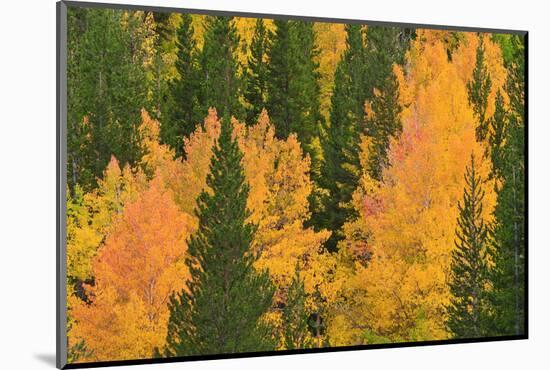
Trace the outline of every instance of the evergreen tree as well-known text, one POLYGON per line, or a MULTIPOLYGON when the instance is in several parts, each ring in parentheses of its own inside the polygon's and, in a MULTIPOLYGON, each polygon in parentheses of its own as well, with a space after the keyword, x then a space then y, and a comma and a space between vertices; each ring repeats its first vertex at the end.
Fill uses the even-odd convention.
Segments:
POLYGON ((389 76, 393 74, 393 64, 397 64, 402 65, 405 60, 405 54, 409 47, 410 40, 415 37, 414 29, 391 27, 371 26, 364 29, 365 49, 364 56, 366 65, 365 82, 367 98, 372 98, 375 89, 381 90, 381 88, 387 80, 389 76))
POLYGON ((297 269, 290 286, 288 292, 286 304, 283 310, 282 318, 284 327, 283 340, 285 349, 293 349, 310 348, 312 343, 309 332, 308 320, 309 316, 306 310, 305 303, 306 295, 303 281, 299 275, 299 270, 297 269))
POLYGON ((414 34, 413 30, 382 27, 368 27, 364 33, 359 25, 346 25, 347 47, 335 73, 335 83, 331 102, 330 125, 327 129, 327 134, 323 141, 324 161, 319 185, 330 193, 322 197, 322 207, 313 213, 313 224, 317 227, 323 227, 332 230, 332 235, 325 245, 330 250, 336 250, 338 241, 342 239, 341 229, 344 223, 356 217, 355 211, 350 203, 353 192, 357 187, 361 170, 359 159, 359 145, 360 135, 366 135, 371 138, 374 150, 371 156, 368 171, 374 179, 380 179, 382 168, 387 165, 387 151, 391 137, 398 135, 402 129, 399 119, 401 108, 398 102, 398 84, 393 71, 393 63, 402 63, 411 38, 414 34), (368 108, 365 117, 365 104, 368 108))
POLYGON ((291 22, 284 20, 274 20, 275 30, 270 34, 268 56, 269 61, 268 68, 268 77, 267 81, 268 91, 268 96, 267 105, 270 118, 276 129, 275 131, 278 138, 287 138, 291 131, 290 125, 292 118, 292 111, 289 102, 291 98, 290 82, 292 75, 291 44, 292 40, 291 35, 291 22))
POLYGON ((352 207, 348 206, 353 192, 357 185, 360 173, 359 152, 359 143, 364 113, 364 103, 366 97, 364 55, 364 46, 360 25, 346 25, 347 36, 346 40, 347 46, 342 58, 336 69, 333 94, 331 99, 330 124, 326 129, 327 135, 323 139, 324 162, 321 169, 321 176, 318 181, 321 187, 328 190, 328 194, 321 198, 322 205, 321 209, 314 210, 312 223, 319 228, 327 228, 333 232, 330 238, 325 244, 328 249, 334 251, 338 241, 342 239, 341 226, 355 214, 352 207))
POLYGON ((506 117, 506 112, 504 104, 504 99, 499 89, 495 101, 495 111, 489 122, 490 131, 489 132, 489 140, 491 155, 491 160, 493 164, 492 169, 492 176, 501 179, 503 174, 502 171, 504 165, 503 150, 504 141, 507 130, 506 117))
POLYGON ((192 20, 192 16, 188 14, 182 14, 181 24, 177 30, 177 36, 176 43, 177 49, 175 66, 178 73, 179 77, 170 82, 169 87, 168 105, 169 109, 166 119, 163 120, 161 127, 161 137, 163 141, 168 144, 176 150, 176 155, 180 156, 184 155, 183 147, 184 143, 183 138, 189 136, 195 129, 196 124, 200 123, 203 117, 199 104, 199 96, 198 92, 201 82, 198 75, 198 67, 192 20))
POLYGON ((494 246, 492 255, 495 266, 492 272, 492 282, 493 288, 491 299, 494 311, 492 330, 492 335, 520 335, 525 333, 525 257, 526 252, 525 227, 525 125, 525 108, 524 51, 523 40, 518 36, 514 36, 513 41, 514 52, 513 59, 508 67, 508 75, 505 88, 510 100, 510 108, 506 115, 506 125, 504 143, 500 151, 500 160, 496 163, 502 184, 498 190, 497 203, 494 211, 495 223, 493 230, 494 246))
POLYGON ((240 119, 243 114, 243 108, 239 99, 242 88, 242 84, 240 72, 240 65, 237 58, 237 53, 240 38, 232 17, 207 17, 204 26, 204 43, 200 59, 200 79, 202 83, 201 94, 201 116, 206 116, 209 108, 215 108, 220 116, 233 116, 240 119))
POLYGON ((475 161, 472 153, 470 165, 466 169, 465 179, 466 183, 463 196, 462 204, 458 203, 459 215, 457 222, 455 248, 452 253, 451 274, 449 285, 452 297, 450 303, 446 308, 448 316, 447 323, 448 329, 455 338, 475 338, 487 335, 486 320, 488 309, 487 298, 488 276, 488 229, 482 217, 484 193, 482 187, 483 180, 476 172, 475 161))
POLYGON ((250 56, 248 60, 247 85, 244 95, 246 101, 248 104, 246 123, 250 125, 255 124, 263 108, 265 108, 267 96, 267 64, 266 57, 268 42, 268 32, 262 18, 257 18, 255 26, 254 35, 251 42, 250 49, 250 56))
POLYGON ((371 138, 373 151, 370 155, 368 171, 371 177, 377 180, 381 180, 382 169, 388 165, 387 158, 387 152, 391 138, 399 135, 402 127, 399 117, 402 109, 399 103, 399 87, 397 79, 393 71, 393 64, 403 64, 405 52, 413 34, 411 30, 392 27, 368 27, 365 33, 366 47, 365 55, 366 65, 365 84, 368 88, 366 92, 367 106, 365 121, 365 133, 371 138))
POLYGON ((476 53, 476 62, 472 78, 467 84, 469 102, 473 109, 475 116, 478 120, 478 125, 476 129, 476 137, 479 142, 483 141, 486 139, 488 132, 488 123, 486 115, 489 94, 491 89, 491 80, 489 72, 485 62, 485 50, 483 37, 479 35, 479 42, 476 53))
POLYGON ((190 238, 186 263, 190 270, 191 276, 186 289, 171 297, 169 304, 170 316, 168 325, 167 344, 164 351, 164 356, 177 356, 244 352, 274 349, 268 328, 262 321, 262 315, 271 307, 274 290, 266 272, 256 272, 253 265, 258 256, 249 249, 257 226, 246 222, 250 214, 246 206, 249 191, 241 161, 243 157, 236 140, 232 138, 232 128, 227 116, 222 122, 221 133, 213 152, 207 182, 210 191, 203 191, 198 198, 196 214, 199 220, 198 231, 190 238))
POLYGON ((312 22, 274 20, 276 28, 270 35, 269 40, 267 86, 268 92, 267 107, 278 138, 286 138, 292 133, 296 133, 306 152, 315 160, 319 155, 318 150, 314 145, 313 141, 319 134, 321 120, 319 96, 320 96, 318 64, 315 60, 318 52, 315 42, 315 34, 312 22))
POLYGON ((290 125, 291 131, 296 133, 306 153, 310 154, 313 162, 312 167, 316 167, 320 149, 315 147, 314 139, 319 137, 320 126, 322 119, 320 111, 320 90, 319 81, 320 75, 318 71, 319 63, 316 61, 319 53, 315 40, 314 22, 297 21, 292 23, 292 59, 294 67, 294 72, 290 81, 290 90, 292 94, 289 103, 293 109, 293 117, 290 125))
POLYGON ((399 116, 401 112, 402 108, 399 102, 399 88, 397 79, 394 73, 390 72, 388 76, 378 89, 375 89, 374 93, 369 103, 370 111, 367 111, 365 120, 369 135, 372 139, 372 151, 370 154, 368 171, 372 179, 381 180, 383 168, 388 166, 387 150, 388 151, 391 138, 395 138, 401 133, 402 127, 399 116))
POLYGON ((96 181, 114 154, 121 163, 134 163, 140 155, 137 131, 140 120, 140 109, 148 107, 147 93, 149 89, 149 83, 142 67, 145 56, 141 51, 140 44, 143 40, 140 28, 144 25, 135 19, 122 26, 124 12, 111 9, 87 9, 69 8, 68 15, 67 97, 68 110, 67 127, 69 134, 67 138, 67 175, 69 187, 72 191, 77 183, 86 191, 96 186, 96 181))

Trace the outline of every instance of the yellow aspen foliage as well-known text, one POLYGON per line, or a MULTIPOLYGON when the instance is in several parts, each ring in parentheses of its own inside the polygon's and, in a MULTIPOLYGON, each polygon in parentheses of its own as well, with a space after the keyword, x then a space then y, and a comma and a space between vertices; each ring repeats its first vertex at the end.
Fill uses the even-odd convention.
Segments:
POLYGON ((182 290, 188 275, 188 270, 184 262, 184 256, 187 248, 186 239, 189 234, 190 217, 180 211, 173 201, 169 190, 166 190, 160 176, 156 176, 149 184, 148 188, 137 196, 135 201, 130 202, 125 205, 119 218, 115 220, 111 231, 93 263, 95 283, 86 287, 86 297, 89 302, 85 302, 74 296, 70 297, 71 314, 73 321, 69 334, 70 345, 84 340, 91 355, 83 361, 148 358, 152 356, 154 348, 162 346, 166 336, 168 316, 167 301, 172 292, 182 290))
MULTIPOLYGON (((283 303, 297 265, 302 272, 307 293, 312 293, 322 274, 312 272, 318 268, 322 244, 330 235, 328 231, 315 232, 312 228, 307 228, 303 225, 310 216, 308 198, 311 193, 313 185, 309 176, 310 158, 304 155, 302 149, 295 135, 291 135, 285 140, 280 140, 275 137, 274 127, 270 123, 267 113, 264 109, 255 125, 249 127, 233 119, 234 134, 244 155, 243 165, 250 190, 247 205, 251 212, 250 221, 258 225, 253 246, 262 254, 255 267, 261 269, 267 269, 276 287, 275 305, 283 303)), ((220 133, 220 124, 215 110, 211 109, 202 127, 198 127, 185 142, 186 159, 183 164, 182 188, 174 194, 182 210, 190 214, 195 207, 195 200, 200 191, 205 188, 212 147, 220 133)), ((272 312, 270 319, 274 323, 280 322, 280 312, 272 312)), ((307 304, 313 305, 310 299, 307 304)))
POLYGON ((316 45, 318 46, 319 54, 316 60, 319 64, 320 81, 319 81, 321 93, 320 101, 322 114, 328 119, 328 115, 330 108, 330 103, 334 82, 334 74, 338 63, 346 47, 346 39, 345 24, 315 22, 314 29, 316 33, 316 45))
MULTIPOLYGON (((353 200, 360 217, 355 223, 346 225, 346 239, 342 243, 356 258, 355 272, 345 285, 353 303, 348 311, 340 314, 333 322, 356 331, 347 340, 356 343, 391 342, 444 339, 449 336, 444 327, 445 317, 444 307, 449 301, 449 292, 446 283, 450 267, 450 256, 454 246, 454 233, 458 211, 457 205, 464 188, 464 172, 471 154, 478 158, 485 158, 483 144, 477 143, 475 136, 476 121, 468 101, 466 85, 472 74, 477 43, 472 36, 466 35, 467 42, 461 44, 449 60, 439 31, 420 31, 408 54, 405 70, 394 68, 399 81, 403 130, 401 136, 390 144, 389 156, 390 166, 383 171, 383 179, 378 185, 364 172, 353 200)), ((483 216, 488 220, 495 201, 494 188, 487 182, 483 216)), ((486 178, 490 170, 490 160, 484 159, 479 162, 479 173, 486 178)), ((362 155, 368 154, 369 143, 364 141, 362 155)))
POLYGON ((145 186, 145 178, 139 174, 133 174, 128 165, 122 171, 116 158, 112 157, 104 173, 103 178, 98 180, 98 188, 85 195, 80 188, 76 185, 73 197, 69 194, 67 202, 67 265, 68 277, 74 280, 84 281, 93 278, 92 266, 91 262, 106 237, 113 222, 122 211, 125 203, 135 198, 137 194, 145 186))

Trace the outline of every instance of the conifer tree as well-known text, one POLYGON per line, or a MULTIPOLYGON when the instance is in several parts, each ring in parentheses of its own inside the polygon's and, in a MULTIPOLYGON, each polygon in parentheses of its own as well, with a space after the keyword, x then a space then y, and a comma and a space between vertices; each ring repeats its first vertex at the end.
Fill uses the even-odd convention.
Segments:
POLYGON ((489 140, 491 155, 491 160, 493 164, 492 169, 492 176, 501 179, 503 174, 502 172, 504 164, 503 152, 503 148, 505 141, 505 136, 507 131, 506 112, 504 104, 504 99, 500 90, 497 93, 495 100, 495 111, 489 122, 490 131, 489 132, 489 140))
POLYGON ((249 190, 242 165, 243 155, 238 146, 236 139, 232 138, 232 128, 227 116, 222 122, 221 133, 213 152, 207 182, 208 188, 198 196, 196 214, 199 221, 198 231, 190 238, 186 262, 192 277, 187 283, 187 288, 172 296, 169 303, 170 316, 168 326, 167 343, 163 354, 167 356, 230 353, 267 350, 274 349, 268 328, 262 321, 262 315, 271 307, 274 290, 266 272, 258 272, 252 267, 258 256, 249 249, 257 226, 246 222, 250 214, 246 206, 249 190))
POLYGON ((405 52, 408 47, 412 30, 393 27, 368 27, 365 33, 365 40, 366 44, 365 57, 366 63, 365 84, 368 88, 366 92, 367 106, 365 121, 365 133, 372 139, 372 153, 370 154, 368 171, 373 179, 381 180, 382 169, 387 166, 387 152, 391 138, 399 135, 401 131, 401 123, 399 117, 402 109, 399 103, 399 85, 393 70, 393 64, 402 64, 405 52))
POLYGON ((270 34, 268 56, 269 62, 267 80, 268 97, 267 102, 268 112, 275 127, 277 137, 285 139, 292 133, 296 133, 306 152, 314 159, 319 155, 313 145, 314 138, 318 137, 321 119, 319 99, 320 95, 318 65, 315 59, 318 53, 315 43, 315 34, 312 22, 275 20, 276 30, 270 34))
POLYGON ((314 147, 314 139, 318 137, 322 119, 320 111, 320 90, 319 81, 320 75, 318 71, 319 63, 316 61, 319 53, 315 38, 314 22, 295 21, 292 25, 292 59, 294 67, 294 72, 290 81, 290 87, 292 94, 291 99, 289 102, 293 108, 294 114, 291 124, 291 131, 296 133, 306 153, 310 154, 313 161, 312 167, 316 167, 320 149, 314 147))
POLYGON ((267 75, 268 67, 266 57, 268 42, 268 31, 262 18, 257 18, 255 26, 254 35, 251 42, 250 49, 250 57, 248 58, 247 85, 244 95, 245 99, 249 106, 247 108, 247 124, 251 125, 255 123, 266 104, 267 94, 267 75))
POLYGON ((479 142, 483 141, 486 139, 488 132, 488 121, 486 115, 489 94, 491 89, 491 78, 485 60, 485 50, 483 37, 479 35, 479 41, 476 53, 476 62, 472 77, 467 86, 469 102, 473 109, 475 116, 478 120, 478 124, 476 130, 476 137, 479 142))
POLYGON ((161 126, 161 136, 162 140, 176 150, 176 155, 180 156, 184 155, 183 145, 184 143, 183 137, 188 137, 190 133, 194 131, 196 124, 202 120, 199 104, 199 96, 198 91, 200 87, 200 81, 198 78, 198 69, 194 31, 191 14, 182 14, 182 19, 178 29, 176 43, 177 49, 175 66, 179 76, 169 84, 169 100, 168 104, 169 110, 166 118, 161 126))
POLYGON ((370 154, 368 171, 372 179, 381 180, 383 168, 388 166, 387 150, 388 151, 391 138, 395 138, 401 133, 402 127, 399 116, 402 109, 399 100, 399 88, 397 79, 393 72, 391 72, 379 88, 375 90, 368 106, 365 119, 367 128, 369 135, 372 139, 372 151, 370 154))
POLYGON ((335 250, 338 240, 342 239, 341 230, 342 225, 354 215, 354 208, 345 206, 351 201, 351 196, 357 185, 360 173, 359 150, 359 143, 364 113, 364 103, 366 98, 364 56, 364 47, 360 25, 346 25, 347 38, 346 39, 347 47, 337 67, 335 74, 335 84, 331 100, 330 121, 326 136, 323 141, 324 161, 321 169, 320 186, 330 193, 322 198, 322 208, 313 214, 313 224, 319 228, 326 228, 334 232, 325 245, 330 250, 335 250))
POLYGON ((293 349, 310 348, 312 344, 311 338, 309 334, 308 315, 305 305, 306 295, 303 281, 300 277, 298 268, 288 290, 287 300, 283 312, 282 318, 284 327, 283 340, 285 349, 293 349))
POLYGON ((144 27, 137 14, 122 27, 124 12, 111 9, 84 9, 70 8, 68 12, 67 100, 68 106, 67 127, 68 131, 67 144, 67 174, 69 187, 72 192, 77 183, 86 191, 97 186, 96 179, 100 177, 112 155, 116 156, 122 164, 135 162, 140 155, 137 131, 141 109, 149 106, 147 95, 149 84, 142 66, 145 56, 142 51, 143 33, 140 27, 144 27))
POLYGON ((291 22, 286 20, 274 20, 275 31, 270 34, 268 56, 269 60, 268 69, 268 92, 267 109, 272 122, 276 128, 275 132, 278 138, 287 138, 291 131, 290 125, 292 118, 292 114, 291 105, 287 103, 291 98, 290 81, 292 77, 291 42, 291 22))
POLYGON ((484 193, 482 188, 483 180, 476 172, 476 163, 473 155, 464 177, 466 184, 464 191, 462 203, 458 203, 459 215, 457 222, 455 248, 452 253, 451 274, 449 286, 452 297, 450 303, 446 308, 448 316, 447 323, 448 329, 455 338, 475 338, 487 335, 487 316, 488 312, 487 291, 489 278, 487 258, 489 245, 488 234, 488 228, 482 217, 484 193))
POLYGON ((491 295, 491 300, 494 312, 492 323, 492 335, 520 335, 525 333, 525 256, 526 252, 525 225, 525 111, 524 48, 522 39, 517 36, 513 36, 513 59, 508 67, 508 75, 505 87, 510 100, 510 108, 506 115, 505 139, 500 152, 500 161, 496 163, 502 184, 498 190, 497 203, 494 211, 495 223, 492 231, 494 242, 492 257, 495 265, 492 271, 492 281, 493 289, 491 295))
POLYGON ((237 57, 237 53, 240 38, 232 17, 206 17, 204 28, 204 43, 200 58, 200 77, 202 84, 200 102, 201 100, 201 116, 206 116, 209 108, 215 108, 220 116, 233 116, 240 119, 243 113, 243 108, 239 99, 242 89, 242 81, 239 63, 237 57))

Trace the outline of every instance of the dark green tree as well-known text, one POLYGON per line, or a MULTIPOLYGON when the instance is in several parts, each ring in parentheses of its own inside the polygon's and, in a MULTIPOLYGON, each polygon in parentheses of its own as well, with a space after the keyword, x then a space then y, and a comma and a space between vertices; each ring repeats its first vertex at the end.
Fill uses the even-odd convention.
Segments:
POLYGON ((469 102, 474 112, 476 119, 478 120, 476 130, 476 139, 480 142, 486 139, 488 132, 488 121, 486 115, 488 99, 492 84, 489 72, 485 60, 485 50, 483 37, 479 35, 479 41, 476 53, 476 62, 472 77, 472 78, 467 85, 469 102))
POLYGON ((309 316, 305 306, 306 295, 303 281, 299 275, 299 270, 297 269, 290 286, 288 290, 287 301, 282 313, 283 329, 283 340, 285 349, 292 349, 311 348, 312 342, 309 333, 309 326, 308 324, 309 316))
POLYGON ((368 172, 373 179, 381 180, 382 169, 388 165, 387 152, 391 138, 397 137, 401 132, 402 127, 399 116, 402 109, 399 103, 399 85, 393 70, 394 64, 402 64, 413 33, 412 30, 393 27, 368 27, 365 33, 366 48, 365 53, 366 65, 365 84, 368 88, 366 92, 366 98, 369 106, 365 119, 365 133, 371 138, 373 151, 370 155, 368 172))
POLYGON ((312 22, 275 20, 275 31, 271 33, 269 38, 267 87, 268 91, 267 108, 278 138, 286 138, 292 133, 296 133, 306 153, 310 154, 314 161, 319 156, 318 149, 314 147, 313 141, 319 134, 321 119, 319 98, 320 94, 318 64, 315 60, 318 52, 315 42, 315 34, 312 22))
POLYGON ((360 25, 346 25, 347 36, 346 41, 347 46, 342 58, 336 68, 333 94, 331 99, 330 124, 326 129, 326 135, 323 139, 322 145, 324 156, 324 162, 321 168, 321 175, 318 181, 320 187, 329 192, 320 199, 322 206, 318 209, 314 209, 312 223, 318 228, 326 228, 332 231, 332 235, 325 245, 329 250, 335 251, 338 240, 342 240, 341 228, 345 222, 356 214, 349 204, 353 192, 357 185, 360 174, 359 149, 360 134, 363 130, 364 105, 366 96, 364 54, 364 45, 360 25))
POLYGON ((203 113, 199 104, 199 91, 200 85, 196 46, 194 39, 194 32, 191 15, 187 14, 182 14, 181 24, 177 30, 177 36, 176 43, 177 49, 175 66, 179 76, 168 84, 168 111, 165 119, 162 120, 161 131, 161 136, 162 140, 176 150, 176 156, 183 156, 184 152, 183 148, 184 142, 183 138, 188 136, 195 130, 195 126, 202 121, 203 113))
POLYGON ((217 111, 219 116, 233 116, 240 119, 244 118, 244 109, 241 104, 240 99, 242 88, 241 67, 237 58, 237 53, 240 38, 232 17, 216 17, 210 16, 205 19, 204 30, 204 45, 200 56, 201 104, 201 116, 206 116, 209 108, 214 107, 217 111))
POLYGON ((499 89, 495 101, 495 111, 489 122, 489 140, 491 156, 491 160, 493 164, 492 169, 492 176, 501 179, 503 174, 502 171, 505 164, 503 156, 503 147, 505 143, 505 137, 507 130, 507 113, 504 104, 504 99, 499 89))
POLYGON ((278 138, 287 138, 291 131, 291 126, 292 114, 291 105, 288 103, 291 98, 290 83, 293 67, 293 62, 291 59, 291 22, 284 20, 274 20, 275 30, 270 33, 269 41, 268 60, 269 58, 267 83, 268 89, 268 96, 267 105, 270 118, 276 129, 276 134, 278 138))
POLYGON ((411 39, 415 37, 414 29, 391 27, 372 26, 364 29, 365 49, 364 55, 366 68, 365 78, 365 82, 367 98, 371 98, 374 93, 374 89, 380 89, 386 82, 389 76, 393 74, 393 64, 403 65, 405 58, 405 54, 409 47, 411 39))
POLYGON ((138 129, 140 122, 140 109, 150 107, 147 95, 150 88, 150 84, 142 67, 145 56, 141 48, 143 19, 131 18, 124 27, 122 21, 123 12, 111 9, 86 9, 70 8, 68 12, 67 99, 68 108, 67 127, 67 165, 68 183, 71 191, 77 183, 87 191, 96 186, 96 179, 101 175, 112 155, 115 155, 122 165, 126 163, 134 163, 140 156, 138 129))
POLYGON ((250 248, 256 227, 246 221, 250 214, 246 206, 249 190, 241 163, 243 156, 233 135, 228 116, 222 120, 221 134, 213 151, 207 183, 209 190, 202 192, 198 198, 196 214, 199 220, 198 231, 190 238, 186 262, 191 274, 186 289, 171 297, 169 304, 170 316, 168 326, 167 342, 163 356, 175 356, 212 354, 270 350, 274 349, 269 328, 261 321, 262 315, 271 307, 274 289, 266 272, 257 272, 252 265, 258 257, 250 248))
POLYGON ((397 79, 394 73, 390 72, 388 76, 376 90, 370 100, 370 112, 367 113, 365 118, 368 134, 372 140, 372 151, 369 157, 369 166, 368 170, 371 177, 377 180, 382 180, 382 169, 388 166, 388 162, 387 153, 391 139, 399 136, 402 130, 400 115, 402 108, 399 102, 399 88, 397 79))
POLYGON ((289 103, 293 109, 293 117, 290 125, 291 131, 296 133, 303 146, 306 153, 310 154, 313 162, 312 167, 316 169, 320 152, 320 148, 315 147, 314 139, 319 137, 319 132, 322 119, 320 111, 320 88, 319 84, 320 74, 318 70, 320 64, 316 61, 319 53, 315 39, 316 37, 313 22, 296 21, 292 23, 291 33, 293 49, 292 52, 292 59, 294 70, 290 80, 290 90, 292 94, 289 103))
POLYGON ((495 222, 493 229, 494 246, 492 255, 495 266, 492 272, 492 283, 493 287, 491 298, 494 312, 492 330, 492 335, 520 335, 525 333, 525 258, 526 250, 525 227, 525 92, 524 40, 519 36, 514 36, 511 41, 513 48, 513 57, 508 66, 508 75, 505 87, 510 100, 509 109, 506 115, 506 124, 504 138, 504 143, 500 151, 500 159, 496 164, 499 168, 501 185, 498 189, 497 202, 494 212, 495 222))
POLYGON ((475 158, 472 154, 470 163, 464 176, 466 184, 464 191, 462 202, 458 204, 459 214, 457 221, 455 248, 452 253, 451 272, 449 285, 451 294, 450 304, 446 308, 448 318, 446 324, 448 329, 455 338, 475 338, 487 335, 487 327, 488 307, 487 292, 489 281, 488 258, 489 239, 488 228, 482 217, 484 194, 482 188, 483 180, 476 172, 475 158))
POLYGON ((268 31, 262 18, 257 18, 254 33, 250 47, 250 55, 248 59, 247 78, 247 83, 244 95, 246 101, 248 105, 246 123, 250 125, 254 124, 262 111, 266 106, 267 92, 267 76, 268 66, 267 61, 268 31))

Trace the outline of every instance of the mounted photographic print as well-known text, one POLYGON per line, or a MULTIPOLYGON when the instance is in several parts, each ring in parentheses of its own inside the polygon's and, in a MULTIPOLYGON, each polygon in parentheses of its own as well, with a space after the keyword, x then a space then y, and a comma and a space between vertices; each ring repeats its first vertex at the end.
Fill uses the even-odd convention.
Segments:
POLYGON ((58 2, 58 368, 69 368, 456 343, 527 338, 527 100, 527 32, 423 25, 74 2, 58 2))

